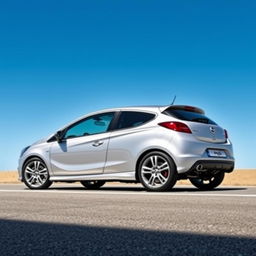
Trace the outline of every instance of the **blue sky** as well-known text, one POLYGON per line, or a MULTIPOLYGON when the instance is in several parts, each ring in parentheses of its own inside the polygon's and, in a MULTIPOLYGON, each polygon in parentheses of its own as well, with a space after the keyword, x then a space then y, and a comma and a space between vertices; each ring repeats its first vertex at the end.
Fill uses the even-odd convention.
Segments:
POLYGON ((256 114, 256 32, 256 6, 255 1, 148 1, 1 1, 0 16, 0 113, 1 117, 0 136, 0 170, 16 169, 20 150, 40 138, 46 136, 72 120, 91 111, 111 107, 152 104, 169 104, 175 94, 178 104, 196 105, 204 109, 211 118, 228 130, 234 145, 237 168, 256 168, 256 114))

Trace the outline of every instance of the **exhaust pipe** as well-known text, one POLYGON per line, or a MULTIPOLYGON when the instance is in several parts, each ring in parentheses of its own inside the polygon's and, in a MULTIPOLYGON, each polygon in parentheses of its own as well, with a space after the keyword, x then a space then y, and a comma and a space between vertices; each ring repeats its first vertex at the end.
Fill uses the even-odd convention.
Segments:
POLYGON ((205 170, 203 165, 201 164, 200 164, 196 166, 196 170, 199 172, 204 171, 205 170))

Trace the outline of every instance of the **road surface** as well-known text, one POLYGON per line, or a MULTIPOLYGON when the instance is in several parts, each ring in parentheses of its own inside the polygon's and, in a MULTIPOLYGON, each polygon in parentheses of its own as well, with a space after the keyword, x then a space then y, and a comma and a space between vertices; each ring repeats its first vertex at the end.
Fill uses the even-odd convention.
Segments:
POLYGON ((165 193, 157 193, 147 192, 139 185, 106 185, 101 190, 90 191, 83 188, 80 184, 57 184, 47 190, 33 191, 27 189, 22 185, 0 185, 0 255, 155 255, 218 255, 233 256, 256 255, 256 187, 220 187, 214 191, 202 192, 190 186, 177 186, 173 191, 165 193))

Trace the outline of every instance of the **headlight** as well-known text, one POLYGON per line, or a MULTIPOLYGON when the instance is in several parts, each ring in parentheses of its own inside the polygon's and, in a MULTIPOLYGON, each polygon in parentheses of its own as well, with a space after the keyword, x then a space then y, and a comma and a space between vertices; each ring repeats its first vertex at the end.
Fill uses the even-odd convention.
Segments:
POLYGON ((28 150, 30 146, 28 146, 24 148, 21 152, 20 157, 22 157, 24 153, 28 150))

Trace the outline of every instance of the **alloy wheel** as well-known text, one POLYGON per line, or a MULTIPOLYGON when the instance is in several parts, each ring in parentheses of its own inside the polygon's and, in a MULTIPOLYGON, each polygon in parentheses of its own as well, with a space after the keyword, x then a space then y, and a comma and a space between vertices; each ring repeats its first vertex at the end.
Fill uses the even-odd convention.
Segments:
POLYGON ((166 154, 162 152, 155 151, 148 154, 143 158, 139 167, 139 173, 138 171, 139 178, 144 187, 149 190, 154 191, 165 191, 171 189, 177 181, 177 174, 175 165, 170 157, 166 154))
POLYGON ((49 180, 49 173, 47 168, 45 164, 40 159, 34 158, 36 159, 31 159, 25 166, 23 174, 24 180, 26 184, 29 188, 33 188, 36 189, 49 187, 51 184, 51 182, 49 180))

